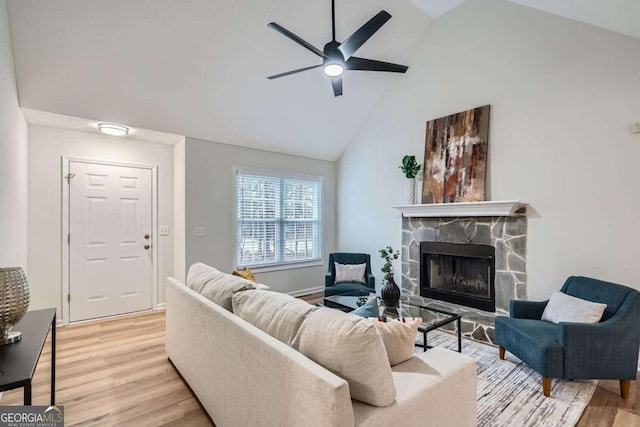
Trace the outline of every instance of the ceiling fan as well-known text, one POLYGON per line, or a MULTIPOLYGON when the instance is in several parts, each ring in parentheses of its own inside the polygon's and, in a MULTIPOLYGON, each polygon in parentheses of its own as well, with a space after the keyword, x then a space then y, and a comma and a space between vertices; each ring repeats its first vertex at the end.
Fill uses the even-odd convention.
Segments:
POLYGON ((268 79, 274 79, 313 69, 323 67, 324 73, 331 78, 331 83, 335 97, 343 95, 342 80, 342 75, 345 70, 377 71, 403 73, 407 71, 407 66, 380 61, 356 57, 352 55, 392 17, 389 13, 383 10, 377 14, 362 26, 342 43, 336 42, 335 21, 335 0, 332 0, 332 41, 326 44, 323 51, 319 50, 308 42, 273 21, 267 25, 280 33, 322 58, 322 64, 307 67, 269 76, 268 79))

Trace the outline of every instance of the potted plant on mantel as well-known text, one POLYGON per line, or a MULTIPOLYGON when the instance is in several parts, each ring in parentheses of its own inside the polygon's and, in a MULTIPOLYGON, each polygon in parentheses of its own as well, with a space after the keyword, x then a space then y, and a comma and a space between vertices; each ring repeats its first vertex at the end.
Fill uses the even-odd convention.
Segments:
POLYGON ((402 160, 402 165, 398 167, 402 170, 402 171, 407 179, 407 189, 406 187, 407 200, 409 204, 415 204, 415 179, 420 169, 420 165, 418 164, 414 155, 405 155, 402 160))
POLYGON ((383 281, 384 285, 381 291, 381 297, 386 307, 391 308, 397 307, 401 293, 399 288, 394 281, 394 277, 392 261, 398 259, 399 255, 399 251, 394 251, 390 245, 378 251, 385 262, 381 270, 383 274, 383 281))

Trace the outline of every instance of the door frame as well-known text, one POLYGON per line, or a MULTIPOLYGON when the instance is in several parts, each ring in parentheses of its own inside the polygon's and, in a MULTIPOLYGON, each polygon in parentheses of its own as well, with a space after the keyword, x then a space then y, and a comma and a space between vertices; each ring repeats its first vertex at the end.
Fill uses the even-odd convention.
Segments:
POLYGON ((61 156, 62 168, 61 180, 62 188, 62 199, 61 203, 62 213, 61 242, 62 264, 62 324, 67 326, 70 322, 70 304, 68 295, 70 295, 70 248, 68 237, 70 230, 70 214, 69 210, 70 198, 70 188, 66 178, 70 170, 70 162, 77 162, 113 166, 129 167, 152 170, 151 186, 152 219, 151 226, 153 239, 152 244, 152 299, 151 303, 152 310, 158 310, 158 245, 159 241, 158 234, 158 166, 145 164, 87 158, 63 155, 61 156))

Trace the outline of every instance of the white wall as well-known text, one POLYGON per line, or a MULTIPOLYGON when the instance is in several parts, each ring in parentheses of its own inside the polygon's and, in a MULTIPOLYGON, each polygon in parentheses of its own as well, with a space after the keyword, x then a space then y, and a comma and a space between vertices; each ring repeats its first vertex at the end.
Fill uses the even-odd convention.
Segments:
POLYGON ((6 0, 0 0, 0 234, 1 238, 0 249, 0 268, 20 266, 27 272, 27 227, 28 133, 28 127, 23 115, 19 108, 9 25, 6 0))
POLYGON ((173 227, 174 253, 173 257, 174 261, 173 277, 183 282, 186 282, 186 244, 185 225, 186 174, 185 167, 186 141, 182 140, 173 147, 173 154, 174 202, 173 227))
MULTIPOLYGON (((472 0, 432 23, 409 62, 410 71, 391 87, 339 161, 338 169, 338 250, 365 251, 377 256, 377 250, 386 245, 401 246, 401 217, 391 206, 404 203, 404 178, 398 168, 402 155, 413 154, 423 159, 426 120, 491 103, 489 158, 489 199, 496 200, 522 199, 531 203, 527 261, 529 299, 544 299, 561 286, 567 275, 580 274, 618 282, 640 289, 640 263, 638 259, 640 196, 637 173, 640 156, 640 135, 630 133, 631 124, 640 121, 640 40, 627 37, 500 0, 472 0)), ((374 255, 374 273, 380 278, 381 259, 374 255)), ((399 280, 399 262, 395 272, 399 280)))
MULTIPOLYGON (((66 156, 153 165, 158 165, 158 225, 173 225, 173 146, 163 145, 91 133, 41 126, 29 125, 29 241, 28 252, 30 271, 29 277, 32 295, 31 308, 57 307, 61 314, 62 289, 61 274, 61 194, 63 182, 61 157, 66 156)), ((173 233, 169 236, 157 236, 159 270, 158 275, 158 302, 164 302, 164 279, 173 275, 173 233)), ((60 316, 66 318, 67 312, 60 316)))
POLYGON ((187 267, 196 262, 207 263, 223 271, 230 272, 234 269, 235 232, 234 227, 234 213, 235 193, 233 166, 251 167, 279 171, 324 176, 322 208, 324 265, 255 274, 258 280, 272 287, 275 291, 296 293, 309 289, 323 287, 328 255, 335 248, 335 228, 336 166, 335 162, 318 160, 187 138, 186 144, 186 251, 187 267), (195 226, 204 226, 206 230, 206 237, 194 237, 195 226))

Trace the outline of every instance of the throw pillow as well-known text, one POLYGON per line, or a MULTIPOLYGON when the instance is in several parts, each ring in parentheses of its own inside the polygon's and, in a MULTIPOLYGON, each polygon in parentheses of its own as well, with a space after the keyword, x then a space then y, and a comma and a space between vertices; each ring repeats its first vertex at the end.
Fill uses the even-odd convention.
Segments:
POLYGON ((353 314, 362 317, 366 318, 375 317, 379 316, 380 312, 377 299, 373 297, 369 302, 351 312, 353 314))
POLYGON ((319 308, 305 318, 292 347, 314 361, 347 381, 352 398, 374 406, 389 406, 395 401, 396 392, 391 369, 380 334, 369 320, 330 308, 319 308))
POLYGON ((245 267, 244 267, 242 271, 240 272, 234 270, 232 273, 233 275, 238 276, 253 282, 257 284, 257 280, 256 278, 249 268, 245 267))
POLYGON ((366 263, 360 264, 340 264, 334 262, 335 274, 335 279, 334 283, 345 282, 357 282, 361 283, 366 284, 364 276, 366 268, 366 263))
POLYGON ((370 319, 381 335, 391 367, 394 366, 412 358, 415 344, 415 340, 418 329, 422 322, 422 318, 401 318, 397 319, 380 317, 370 318, 370 319))
POLYGON ((198 262, 190 267, 187 278, 187 286, 199 293, 213 302, 232 312, 232 297, 235 292, 252 289, 256 289, 254 283, 242 278, 221 272, 214 268, 198 262))
POLYGON ((297 334, 302 323, 311 312, 316 311, 316 307, 289 295, 276 292, 255 290, 234 293, 232 300, 233 311, 236 315, 272 336, 290 346, 297 334))
POLYGON ((562 322, 591 323, 598 323, 602 317, 607 304, 596 303, 571 296, 559 291, 555 291, 552 295, 542 315, 542 320, 548 321, 556 324, 562 322))

